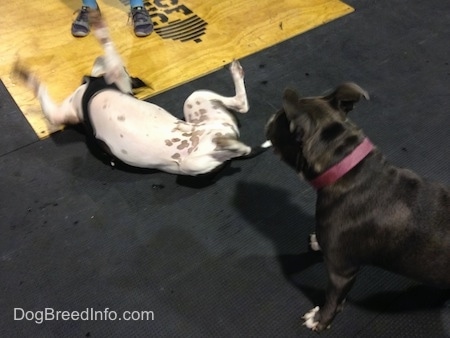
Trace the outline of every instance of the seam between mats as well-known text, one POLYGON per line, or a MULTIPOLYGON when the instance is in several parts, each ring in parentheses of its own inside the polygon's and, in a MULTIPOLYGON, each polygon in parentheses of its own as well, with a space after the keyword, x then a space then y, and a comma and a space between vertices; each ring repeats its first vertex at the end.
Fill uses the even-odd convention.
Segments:
POLYGON ((17 151, 21 150, 41 141, 42 140, 38 139, 33 142, 27 144, 14 149, 5 153, 1 155, 0 154, 0 158, 2 158, 17 151))

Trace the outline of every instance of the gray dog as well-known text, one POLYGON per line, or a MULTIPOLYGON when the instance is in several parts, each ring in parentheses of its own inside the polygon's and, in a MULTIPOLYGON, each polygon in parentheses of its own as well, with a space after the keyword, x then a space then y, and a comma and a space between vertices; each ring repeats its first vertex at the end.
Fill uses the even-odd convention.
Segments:
POLYGON ((329 95, 317 97, 300 98, 295 91, 288 89, 284 92, 283 107, 268 122, 266 132, 274 147, 276 153, 299 174, 317 189, 316 215, 316 234, 311 236, 311 245, 314 250, 322 250, 329 278, 324 307, 316 307, 304 316, 306 327, 318 331, 326 329, 340 310, 361 266, 368 264, 386 269, 439 288, 450 288, 450 190, 442 185, 426 181, 408 169, 402 169, 389 164, 381 153, 355 124, 347 118, 347 114, 361 98, 369 98, 367 92, 355 84, 347 83, 338 87, 329 95))

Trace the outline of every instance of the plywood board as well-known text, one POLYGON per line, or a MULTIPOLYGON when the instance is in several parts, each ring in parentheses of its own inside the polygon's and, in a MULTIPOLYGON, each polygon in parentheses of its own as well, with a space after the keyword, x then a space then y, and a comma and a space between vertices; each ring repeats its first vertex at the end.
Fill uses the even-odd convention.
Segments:
MULTIPOLYGON (((154 33, 148 37, 138 38, 134 36, 131 22, 128 18, 129 5, 127 0, 97 0, 101 10, 109 25, 113 39, 127 66, 129 73, 140 78, 152 87, 137 94, 141 98, 146 98, 217 70, 235 58, 242 58, 352 12, 353 8, 337 0, 285 0, 281 1, 265 0, 234 0, 224 1, 202 0, 161 0, 147 1, 146 6, 151 14, 155 27, 154 33)), ((73 13, 80 6, 81 0, 47 0, 43 6, 42 1, 17 0, 2 3, 3 17, 0 23, 1 42, 0 67, 0 77, 38 136, 43 138, 62 127, 49 125, 42 113, 38 102, 31 92, 10 77, 11 66, 17 58, 33 69, 47 85, 50 93, 56 101, 62 101, 80 84, 82 76, 90 72, 95 57, 102 53, 92 34, 84 38, 73 38, 70 32, 71 21, 77 16, 73 13)))

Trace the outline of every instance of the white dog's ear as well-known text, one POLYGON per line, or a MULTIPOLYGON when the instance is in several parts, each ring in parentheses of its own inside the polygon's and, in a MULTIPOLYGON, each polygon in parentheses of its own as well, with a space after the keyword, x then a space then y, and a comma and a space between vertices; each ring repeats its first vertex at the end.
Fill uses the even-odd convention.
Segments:
POLYGON ((324 97, 325 100, 329 101, 332 106, 336 109, 343 111, 345 114, 353 110, 354 104, 361 100, 363 98, 369 100, 370 98, 368 92, 361 88, 361 87, 354 83, 348 82, 350 83, 344 83, 340 85, 330 94, 324 97))

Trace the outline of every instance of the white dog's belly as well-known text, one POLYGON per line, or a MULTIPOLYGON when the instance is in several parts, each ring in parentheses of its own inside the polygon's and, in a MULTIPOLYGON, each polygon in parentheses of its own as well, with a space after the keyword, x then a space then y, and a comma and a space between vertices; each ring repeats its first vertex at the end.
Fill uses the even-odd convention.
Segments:
POLYGON ((156 168, 170 173, 194 175, 208 172, 230 157, 223 158, 222 151, 217 151, 213 138, 224 134, 223 126, 220 122, 221 132, 210 126, 202 124, 198 125, 184 122, 178 119, 160 107, 148 102, 137 100, 131 96, 112 90, 105 90, 93 97, 89 105, 90 119, 96 138, 104 142, 115 157, 127 164, 138 167, 156 168))
POLYGON ((160 107, 148 102, 137 100, 131 96, 112 90, 105 90, 96 95, 90 102, 90 119, 96 138, 105 142, 113 155, 122 161, 132 166, 157 168, 171 172, 178 172, 178 165, 176 159, 171 158, 170 148, 166 144, 166 138, 176 131, 179 124, 184 123, 160 107))

